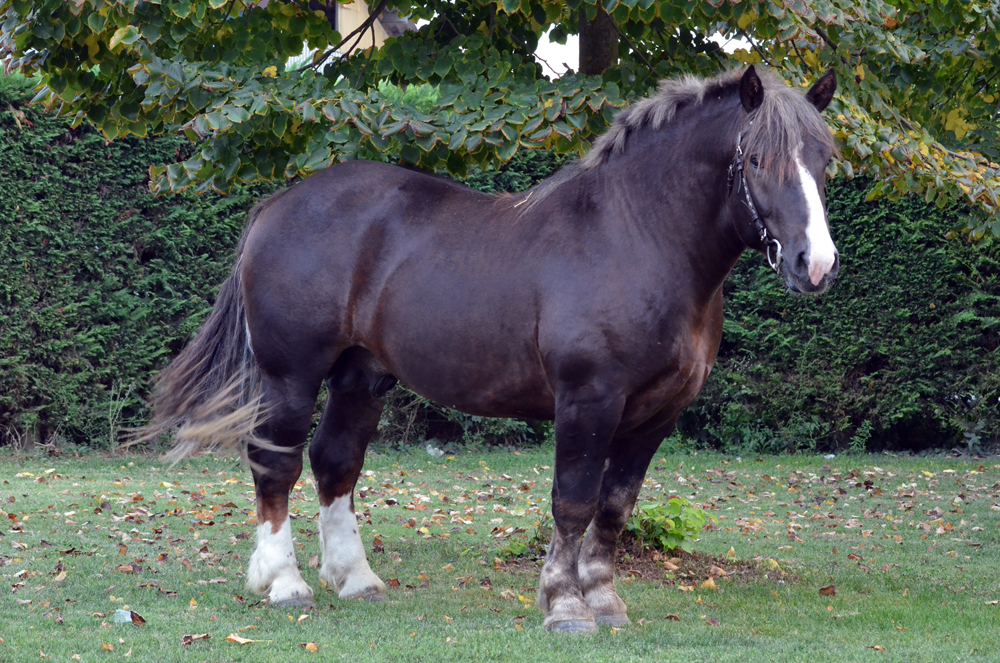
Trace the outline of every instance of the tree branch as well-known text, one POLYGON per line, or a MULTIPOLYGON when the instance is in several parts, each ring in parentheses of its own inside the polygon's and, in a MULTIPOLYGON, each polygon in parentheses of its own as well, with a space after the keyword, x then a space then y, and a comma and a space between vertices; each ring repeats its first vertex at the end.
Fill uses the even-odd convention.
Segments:
POLYGON ((358 89, 362 82, 368 66, 371 61, 375 48, 375 43, 376 37, 374 25, 373 23, 370 27, 371 31, 372 46, 368 49, 368 53, 358 77, 358 79, 354 87, 358 89))
POLYGON ((649 61, 645 56, 645 54, 637 50, 618 24, 612 20, 612 21, 620 38, 624 41, 626 45, 646 66, 652 75, 656 76, 656 71, 649 61))
POLYGON ((315 61, 294 70, 297 73, 311 68, 316 69, 326 61, 332 54, 336 52, 350 39, 355 38, 354 42, 351 47, 347 49, 348 55, 358 43, 366 30, 373 27, 375 22, 387 5, 390 0, 380 0, 379 3, 364 22, 360 26, 345 37, 336 45, 328 49, 315 61))
MULTIPOLYGON (((838 54, 837 48, 823 28, 817 25, 812 26, 812 28, 821 38, 830 49, 836 54, 838 54)), ((844 65, 850 66, 849 60, 841 54, 839 56, 844 65)))
POLYGON ((805 65, 808 70, 810 74, 814 74, 815 72, 809 64, 805 60, 794 41, 793 39, 792 43, 793 47, 801 62, 805 65))

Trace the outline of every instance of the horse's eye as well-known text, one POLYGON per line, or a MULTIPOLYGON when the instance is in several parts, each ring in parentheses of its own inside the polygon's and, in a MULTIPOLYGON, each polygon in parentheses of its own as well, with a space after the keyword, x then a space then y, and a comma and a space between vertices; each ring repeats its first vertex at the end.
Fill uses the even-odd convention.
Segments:
POLYGON ((750 161, 754 168, 759 168, 759 164, 758 160, 756 156, 751 156, 750 161))

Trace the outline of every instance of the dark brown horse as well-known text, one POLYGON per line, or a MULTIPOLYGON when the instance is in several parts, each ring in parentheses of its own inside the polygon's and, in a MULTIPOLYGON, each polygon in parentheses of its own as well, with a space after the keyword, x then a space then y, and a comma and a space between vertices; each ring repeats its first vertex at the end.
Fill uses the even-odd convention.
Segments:
POLYGON ((326 380, 329 398, 308 452, 320 494, 321 576, 343 597, 382 598, 387 588, 368 566, 353 508, 353 490, 383 407, 383 395, 397 380, 438 403, 476 415, 554 419, 556 444, 552 505, 555 527, 537 598, 549 630, 585 631, 629 621, 613 580, 617 536, 629 516, 652 455, 707 378, 720 344, 723 318, 722 283, 746 247, 761 251, 794 291, 822 292, 837 273, 837 256, 826 221, 824 171, 835 149, 821 114, 837 86, 830 71, 806 94, 750 67, 745 73, 664 81, 658 94, 624 110, 581 162, 525 194, 492 197, 439 177, 380 163, 355 162, 336 165, 274 196, 252 211, 232 272, 201 332, 159 378, 152 435, 179 425, 177 455, 202 445, 247 446, 257 494, 257 547, 249 562, 248 586, 278 604, 311 603, 312 592, 297 569, 288 513, 288 495, 302 470, 302 453, 319 389, 326 380))

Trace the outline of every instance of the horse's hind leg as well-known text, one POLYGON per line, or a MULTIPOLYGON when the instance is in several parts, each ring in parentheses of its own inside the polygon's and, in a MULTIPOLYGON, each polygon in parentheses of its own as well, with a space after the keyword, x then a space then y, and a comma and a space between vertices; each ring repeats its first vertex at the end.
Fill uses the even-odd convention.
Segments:
POLYGON ((376 429, 385 400, 372 396, 364 380, 345 393, 336 393, 337 381, 332 378, 328 383, 331 389, 320 424, 314 436, 309 452, 313 472, 317 480, 320 502, 319 524, 322 552, 320 575, 341 598, 361 597, 377 601, 383 599, 386 593, 386 586, 372 571, 367 561, 354 511, 353 495, 355 484, 361 471, 367 446, 376 429))
POLYGON ((247 587, 254 592, 267 595, 271 605, 313 605, 312 590, 303 580, 297 567, 288 508, 289 495, 302 470, 302 449, 311 424, 311 417, 319 385, 312 389, 287 379, 278 379, 265 375, 263 380, 264 401, 272 412, 257 434, 273 445, 288 451, 251 447, 248 451, 255 485, 258 527, 256 548, 249 561, 247 573, 247 587))
POLYGON ((581 550, 579 561, 580 586, 588 606, 593 610, 598 625, 621 626, 631 623, 626 614, 626 606, 615 590, 614 577, 618 537, 632 511, 650 461, 669 429, 660 428, 656 433, 615 439, 608 466, 603 475, 600 498, 596 513, 588 528, 581 550))

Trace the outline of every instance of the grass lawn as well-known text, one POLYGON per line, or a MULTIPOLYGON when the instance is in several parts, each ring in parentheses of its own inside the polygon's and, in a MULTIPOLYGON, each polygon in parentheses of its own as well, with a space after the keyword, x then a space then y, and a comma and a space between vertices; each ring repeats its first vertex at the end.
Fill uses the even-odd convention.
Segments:
POLYGON ((92 454, 79 458, 0 454, 0 577, 0 661, 267 661, 687 661, 1000 661, 1000 459, 788 456, 740 459, 707 452, 660 454, 649 471, 642 501, 681 495, 705 506, 719 520, 671 573, 656 556, 623 553, 618 584, 634 625, 584 638, 547 634, 535 604, 537 536, 544 536, 551 486, 552 450, 468 452, 433 459, 419 448, 405 454, 382 447, 371 451, 355 498, 372 567, 391 587, 385 604, 341 600, 320 586, 314 557, 319 551, 316 492, 307 473, 293 495, 293 526, 304 576, 316 591, 317 609, 271 609, 243 589, 243 574, 255 532, 252 480, 236 459, 205 456, 169 468, 154 456, 92 454), (146 620, 144 626, 113 622, 117 610, 132 610, 146 620), (713 563, 728 574, 713 579, 716 589, 702 587, 713 563), (243 645, 226 639, 231 634, 254 641, 243 645), (209 635, 182 645, 185 636, 209 635))

